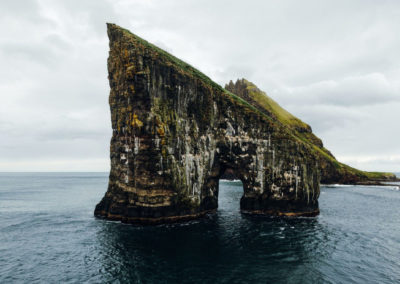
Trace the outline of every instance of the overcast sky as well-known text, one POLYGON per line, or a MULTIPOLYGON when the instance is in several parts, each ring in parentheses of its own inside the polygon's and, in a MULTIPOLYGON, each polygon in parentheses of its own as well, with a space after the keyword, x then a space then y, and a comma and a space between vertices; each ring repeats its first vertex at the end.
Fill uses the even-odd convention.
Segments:
POLYGON ((0 1, 0 171, 108 171, 111 128, 108 100, 109 88, 107 77, 108 40, 106 34, 106 22, 112 22, 124 27, 198 68, 222 86, 231 79, 246 78, 256 84, 285 108, 312 126, 313 130, 339 160, 364 170, 400 171, 400 1, 332 1, 250 1, 191 0, 171 1, 140 0, 135 1, 79 0, 58 1, 52 0, 0 1))

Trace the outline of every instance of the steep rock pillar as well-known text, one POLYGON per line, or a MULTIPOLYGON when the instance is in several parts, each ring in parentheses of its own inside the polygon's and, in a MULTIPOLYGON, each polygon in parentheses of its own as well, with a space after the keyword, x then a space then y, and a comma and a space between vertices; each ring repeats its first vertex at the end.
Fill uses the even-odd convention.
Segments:
POLYGON ((94 211, 96 216, 131 223, 159 223, 191 219, 216 210, 218 203, 218 180, 226 168, 233 168, 244 184, 244 194, 241 200, 242 212, 278 215, 314 215, 318 213, 319 176, 315 157, 302 141, 297 140, 283 127, 276 124, 267 116, 233 94, 228 92, 191 66, 114 24, 108 24, 108 34, 110 41, 108 65, 110 88, 110 104, 113 133, 110 150, 111 166, 108 190, 94 211))

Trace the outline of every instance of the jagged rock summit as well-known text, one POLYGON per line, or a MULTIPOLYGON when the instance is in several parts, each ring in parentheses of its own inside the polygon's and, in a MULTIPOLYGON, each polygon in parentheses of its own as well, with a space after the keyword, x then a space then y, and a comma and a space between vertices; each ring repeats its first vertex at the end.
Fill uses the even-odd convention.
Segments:
POLYGON ((113 133, 110 147, 111 167, 108 190, 95 210, 95 215, 109 219, 130 223, 160 223, 191 219, 216 210, 218 203, 218 182, 221 175, 228 169, 242 181, 244 192, 240 204, 242 212, 275 215, 300 216, 313 216, 319 213, 318 204, 320 173, 317 156, 310 146, 292 133, 291 129, 242 98, 224 89, 193 67, 114 24, 108 24, 108 32, 110 49, 108 61, 109 82, 111 88, 109 100, 111 111, 113 133))

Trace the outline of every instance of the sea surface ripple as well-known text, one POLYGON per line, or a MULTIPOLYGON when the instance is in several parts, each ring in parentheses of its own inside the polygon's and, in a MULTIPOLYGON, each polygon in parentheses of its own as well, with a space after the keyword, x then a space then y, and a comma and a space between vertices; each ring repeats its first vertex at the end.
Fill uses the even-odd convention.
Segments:
POLYGON ((400 191, 394 187, 352 186, 322 186, 320 200, 321 215, 314 218, 273 218, 242 215, 239 211, 239 202, 244 190, 240 182, 220 181, 219 211, 202 219, 180 224, 140 227, 97 219, 93 215, 94 206, 102 197, 107 187, 108 175, 104 173, 0 173, 0 283, 200 283, 400 283, 400 191))

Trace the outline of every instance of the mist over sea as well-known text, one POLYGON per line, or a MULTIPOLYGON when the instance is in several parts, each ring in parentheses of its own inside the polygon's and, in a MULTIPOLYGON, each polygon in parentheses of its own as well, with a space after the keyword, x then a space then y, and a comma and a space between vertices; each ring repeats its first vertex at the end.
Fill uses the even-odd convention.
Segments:
POLYGON ((106 191, 109 173, 0 173, 0 283, 128 283, 347 283, 400 283, 400 191, 398 187, 364 186, 322 186, 320 200, 321 215, 314 218, 277 218, 246 216, 239 213, 239 202, 244 190, 240 182, 220 181, 219 212, 199 220, 180 224, 140 227, 97 219, 93 215, 94 208, 106 191))

